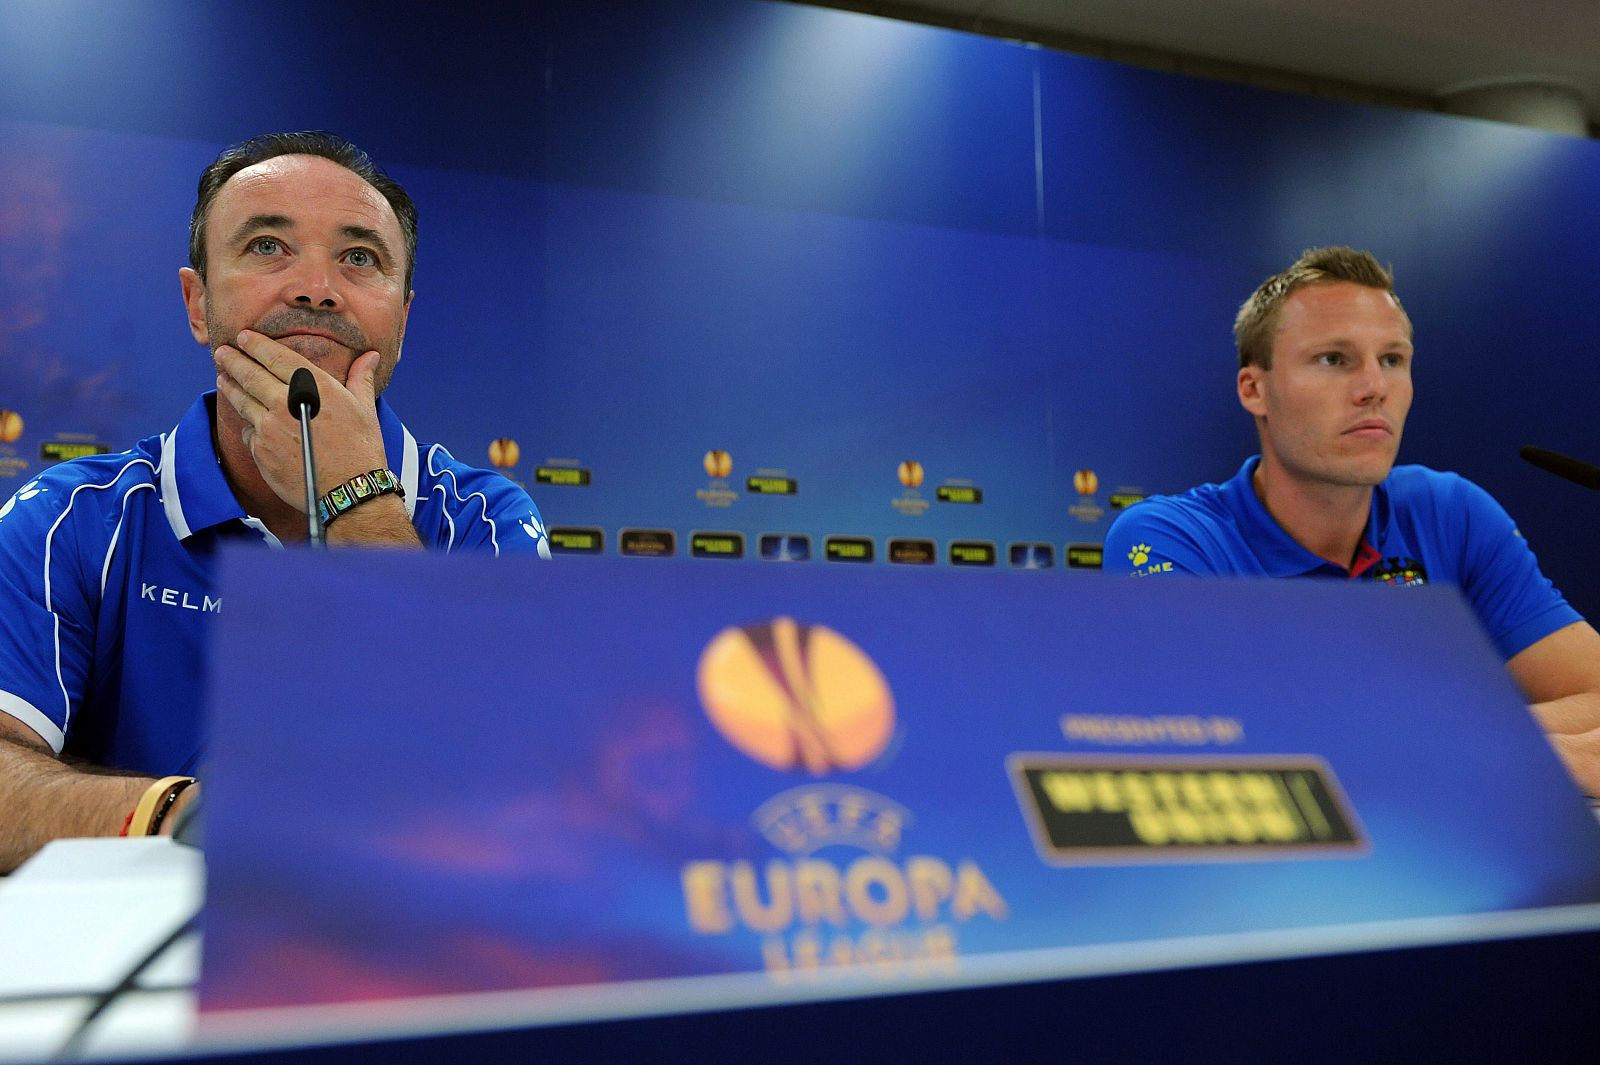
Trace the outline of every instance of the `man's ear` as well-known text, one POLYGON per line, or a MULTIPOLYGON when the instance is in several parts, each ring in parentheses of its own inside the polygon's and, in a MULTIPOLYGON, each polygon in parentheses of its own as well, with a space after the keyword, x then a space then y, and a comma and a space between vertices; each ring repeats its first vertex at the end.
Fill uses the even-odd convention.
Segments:
POLYGON ((196 271, 188 267, 184 267, 179 270, 181 288, 192 334, 198 343, 209 346, 209 338, 205 310, 205 284, 196 271))
POLYGON ((1256 364, 1251 364, 1240 368, 1236 381, 1237 397, 1242 407, 1257 418, 1265 418, 1267 411, 1264 394, 1265 376, 1268 370, 1256 364))

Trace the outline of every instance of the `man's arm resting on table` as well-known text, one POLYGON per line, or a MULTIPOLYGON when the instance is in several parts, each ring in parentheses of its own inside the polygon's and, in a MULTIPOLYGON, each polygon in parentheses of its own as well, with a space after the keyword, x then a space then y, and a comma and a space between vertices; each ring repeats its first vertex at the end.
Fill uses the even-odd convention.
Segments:
POLYGON ((57 759, 43 739, 25 725, 4 713, 0 713, 0 872, 10 872, 51 840, 66 837, 115 836, 153 778, 71 767, 57 759))
POLYGON ((1531 709, 1579 786, 1589 796, 1600 796, 1600 635, 1588 622, 1578 621, 1552 633, 1510 658, 1506 667, 1531 703, 1531 709))

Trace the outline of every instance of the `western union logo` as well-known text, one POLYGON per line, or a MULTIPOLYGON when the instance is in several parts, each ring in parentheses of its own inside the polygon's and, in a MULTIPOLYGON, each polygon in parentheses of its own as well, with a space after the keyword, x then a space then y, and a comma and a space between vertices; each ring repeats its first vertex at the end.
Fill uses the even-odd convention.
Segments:
POLYGON ((1015 755, 1009 761, 1014 786, 1042 857, 1054 865, 1080 862, 1179 861, 1197 858, 1290 857, 1317 851, 1345 852, 1366 847, 1364 839, 1328 767, 1316 758, 1297 756, 1256 758, 1148 757, 1133 759, 1095 756, 1015 755))

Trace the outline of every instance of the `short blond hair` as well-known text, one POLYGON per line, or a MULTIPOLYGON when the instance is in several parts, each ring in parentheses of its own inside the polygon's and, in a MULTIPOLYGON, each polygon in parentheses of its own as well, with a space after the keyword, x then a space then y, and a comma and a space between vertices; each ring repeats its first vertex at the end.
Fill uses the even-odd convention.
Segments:
POLYGON ((1282 306, 1293 292, 1309 285, 1336 282, 1348 282, 1387 292, 1409 327, 1410 323, 1394 289, 1392 272, 1379 263, 1370 253, 1344 246, 1309 248, 1288 268, 1266 279, 1242 305, 1236 317, 1234 328, 1240 368, 1256 364, 1267 370, 1271 368, 1273 343, 1282 306))

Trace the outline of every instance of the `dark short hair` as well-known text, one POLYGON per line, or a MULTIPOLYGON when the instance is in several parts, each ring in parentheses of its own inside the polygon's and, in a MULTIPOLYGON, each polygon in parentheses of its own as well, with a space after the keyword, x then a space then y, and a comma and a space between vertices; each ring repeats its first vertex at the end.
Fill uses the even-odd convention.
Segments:
POLYGON ((1409 325, 1409 319, 1395 292, 1392 273, 1368 252, 1342 246, 1309 248, 1289 267, 1265 280, 1241 307, 1236 318, 1234 329, 1240 368, 1254 364, 1270 370, 1277 323, 1283 304, 1294 291, 1309 285, 1344 281, 1379 290, 1388 294, 1409 325))
POLYGON ((204 279, 206 272, 205 231, 211 205, 224 184, 241 170, 279 156, 300 154, 325 158, 351 171, 384 196, 396 215, 405 241, 406 255, 404 290, 411 292, 417 239, 417 214, 415 204, 401 185, 382 171, 364 151, 346 139, 327 131, 300 131, 259 135, 226 149, 203 171, 198 184, 197 200, 190 221, 189 257, 192 268, 204 279))

